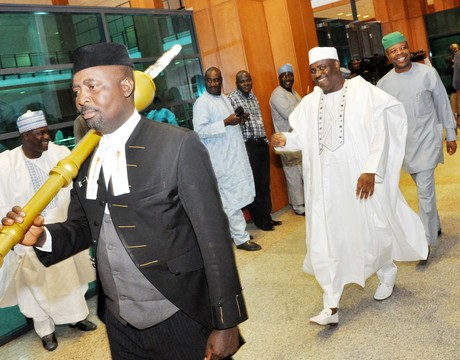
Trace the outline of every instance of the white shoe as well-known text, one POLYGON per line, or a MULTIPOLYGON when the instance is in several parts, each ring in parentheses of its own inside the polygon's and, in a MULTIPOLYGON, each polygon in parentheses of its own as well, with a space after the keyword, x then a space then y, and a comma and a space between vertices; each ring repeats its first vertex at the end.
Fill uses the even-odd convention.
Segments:
POLYGON ((328 308, 327 309, 323 309, 317 316, 310 318, 309 322, 315 323, 319 325, 329 325, 334 326, 338 325, 338 311, 334 314, 332 314, 332 310, 328 308))
POLYGON ((380 301, 384 300, 388 298, 392 295, 394 287, 394 283, 391 285, 389 285, 384 282, 380 283, 374 295, 374 299, 378 301, 380 301))
POLYGON ((397 273, 397 269, 396 265, 392 262, 386 264, 379 269, 376 274, 380 282, 380 283, 374 295, 374 299, 378 301, 384 300, 388 298, 392 295, 396 280, 397 273))

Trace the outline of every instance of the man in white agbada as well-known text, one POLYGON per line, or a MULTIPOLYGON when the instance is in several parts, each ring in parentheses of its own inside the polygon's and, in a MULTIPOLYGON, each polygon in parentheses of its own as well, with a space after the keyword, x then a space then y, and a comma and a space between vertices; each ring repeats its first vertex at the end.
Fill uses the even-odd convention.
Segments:
MULTIPOLYGON (((279 86, 274 89, 269 100, 273 124, 276 132, 287 132, 292 130, 288 120, 289 116, 301 100, 301 96, 293 89, 294 79, 293 69, 291 64, 285 64, 278 69, 278 74, 279 86)), ((300 151, 286 152, 280 154, 280 156, 286 180, 288 193, 289 202, 294 211, 297 215, 305 215, 303 179, 302 170, 302 160, 300 151)))
MULTIPOLYGON (((58 344, 54 332, 55 324, 68 324, 81 330, 88 331, 96 329, 96 325, 85 318, 89 313, 85 297, 89 282, 95 280, 95 271, 90 260, 89 252, 85 251, 50 267, 45 267, 38 259, 33 248, 17 244, 7 255, 3 266, 0 270, 0 307, 19 305, 20 312, 25 316, 33 319, 35 331, 42 340, 43 346, 50 351, 54 350, 58 344)), ((23 145, 9 151, 4 151, 0 156, 3 172, 0 178, 0 211, 7 213, 15 203, 25 205, 46 180, 51 169, 71 152, 64 146, 59 146, 51 142, 47 123, 42 111, 29 112, 18 118, 17 123, 23 145), (17 174, 30 174, 19 178, 17 174)), ((52 200, 43 212, 46 223, 65 222, 70 198, 70 186, 61 190, 52 200)))
POLYGON ((255 193, 254 181, 241 130, 239 124, 245 121, 243 114, 235 114, 230 101, 227 96, 221 93, 222 87, 222 76, 219 69, 212 67, 205 72, 205 83, 206 91, 196 101, 193 108, 193 124, 194 130, 208 150, 213 168, 217 179, 220 196, 223 204, 223 208, 229 220, 231 235, 237 248, 249 251, 256 251, 261 249, 260 245, 251 240, 249 234, 246 230, 246 222, 241 209, 254 201, 255 193))
POLYGON ((411 210, 399 190, 398 184, 406 137, 407 123, 403 105, 359 76, 349 80, 342 78, 336 48, 311 48, 309 55, 311 76, 316 85, 313 92, 304 98, 289 118, 293 133, 276 133, 272 139, 272 146, 282 146, 286 149, 302 149, 306 204, 307 252, 303 270, 314 275, 324 292, 323 299, 324 309, 309 321, 322 325, 337 325, 339 301, 345 284, 354 283, 364 286, 366 280, 376 271, 380 282, 374 297, 377 301, 391 297, 396 279, 397 268, 393 261, 413 261, 426 258, 428 251, 422 224, 416 213, 411 210))
MULTIPOLYGON (((436 203, 435 182, 435 169, 439 163, 443 163, 443 127, 446 132, 446 150, 449 155, 453 155, 456 151, 456 122, 453 115, 446 90, 438 73, 432 66, 412 62, 410 49, 404 35, 398 31, 383 36, 382 41, 387 58, 393 65, 393 69, 377 82, 377 86, 393 96, 403 103, 408 119, 408 133, 406 143, 405 154, 402 168, 409 173, 416 184, 418 196, 419 214, 425 229, 428 246, 436 246, 438 242, 438 237, 441 233, 441 225, 436 203)), ((421 261, 422 266, 427 261, 421 261)))

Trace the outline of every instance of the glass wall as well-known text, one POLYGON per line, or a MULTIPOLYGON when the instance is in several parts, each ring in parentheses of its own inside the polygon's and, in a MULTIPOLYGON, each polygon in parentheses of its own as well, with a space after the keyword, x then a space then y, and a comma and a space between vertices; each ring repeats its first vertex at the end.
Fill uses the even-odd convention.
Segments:
POLYGON ((157 88, 155 100, 142 114, 147 115, 153 110, 167 108, 173 112, 179 125, 191 127, 193 101, 199 96, 202 82, 202 67, 193 22, 192 13, 188 11, 145 10, 124 8, 97 8, 48 6, 44 7, 0 5, 0 28, 2 35, 0 39, 0 131, 0 151, 13 148, 19 144, 15 123, 18 116, 28 110, 44 110, 53 133, 60 131, 60 138, 71 147, 73 134, 73 121, 78 115, 75 108, 73 95, 71 89, 72 63, 71 54, 79 46, 107 41, 121 43, 127 46, 136 69, 142 71, 151 65, 167 50, 175 44, 181 44, 182 50, 169 66, 154 80, 157 88))
POLYGON ((448 10, 434 13, 427 15, 424 17, 431 57, 433 66, 436 68, 442 79, 449 93, 453 91, 452 84, 452 78, 453 72, 448 68, 449 64, 448 56, 450 56, 449 49, 450 44, 455 43, 460 44, 460 7, 459 7, 448 10))

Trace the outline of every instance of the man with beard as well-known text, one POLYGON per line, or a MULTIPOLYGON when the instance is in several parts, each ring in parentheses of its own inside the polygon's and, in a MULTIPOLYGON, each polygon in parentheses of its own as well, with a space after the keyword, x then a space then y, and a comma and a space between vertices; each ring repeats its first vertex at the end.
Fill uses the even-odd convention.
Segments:
MULTIPOLYGON (((289 116, 299 103, 301 99, 300 95, 293 89, 294 79, 293 69, 291 64, 285 64, 278 69, 279 86, 272 92, 269 103, 271 108, 272 118, 274 126, 276 132, 287 132, 292 130, 289 124, 289 116)), ((303 180, 302 171, 302 156, 300 151, 288 152, 280 154, 283 170, 286 178, 289 202, 297 215, 305 215, 303 180)))
POLYGON ((240 126, 246 119, 243 112, 235 113, 228 97, 222 93, 222 75, 219 69, 212 67, 206 71, 204 76, 206 91, 196 101, 193 108, 193 125, 194 129, 209 152, 214 171, 216 175, 224 210, 228 218, 232 238, 238 249, 249 251, 256 251, 261 249, 260 245, 250 240, 250 236, 246 229, 247 224, 241 209, 254 201, 255 194, 254 181, 240 126))
POLYGON ((293 131, 274 134, 271 145, 283 147, 287 150, 302 149, 304 178, 307 185, 305 189, 306 209, 307 253, 304 264, 304 271, 314 275, 323 291, 323 310, 309 321, 321 325, 336 325, 338 321, 338 307, 345 284, 354 283, 364 287, 366 279, 376 272, 380 282, 374 296, 374 300, 384 300, 392 295, 396 279, 397 268, 392 260, 411 261, 426 258, 428 251, 422 224, 416 213, 411 210, 398 188, 400 171, 404 150, 407 125, 403 105, 359 76, 346 81, 342 76, 336 48, 316 47, 309 51, 310 71, 312 79, 317 85, 312 93, 306 96, 292 113, 289 119, 293 131))
MULTIPOLYGON (((33 320, 35 331, 42 340, 43 347, 49 351, 56 350, 58 343, 55 334, 55 324, 69 324, 83 331, 95 330, 97 325, 86 319, 89 313, 85 297, 89 282, 94 280, 95 276, 88 249, 51 267, 44 267, 37 257, 33 248, 18 244, 7 254, 4 267, 0 269, 1 287, 5 289, 5 294, 0 294, 0 307, 18 305, 22 314, 33 320), (7 285, 6 277, 11 280, 7 285)), ((29 111, 18 118, 17 123, 22 145, 10 151, 3 152, 0 156, 3 172, 0 178, 0 211, 6 213, 14 204, 26 204, 46 180, 52 168, 71 152, 65 147, 54 144, 51 140, 47 123, 43 111, 29 111)), ((49 224, 66 220, 70 197, 70 188, 64 188, 55 196, 42 213, 49 224)))
POLYGON ((236 74, 236 83, 237 89, 229 94, 229 98, 235 111, 239 107, 244 108, 244 116, 248 119, 240 124, 246 148, 254 179, 256 195, 253 202, 247 206, 252 220, 257 227, 265 231, 273 230, 275 226, 281 225, 281 221, 276 221, 272 219, 271 214, 272 207, 270 191, 270 158, 268 141, 266 135, 262 115, 257 97, 252 91, 252 79, 250 74, 246 71, 242 70, 236 74))
MULTIPOLYGON (((42 230, 43 218, 37 217, 23 240, 23 244, 35 244, 38 248, 52 240, 52 253, 39 252, 44 264, 55 263, 91 245, 95 247, 99 292, 98 314, 105 323, 113 359, 168 359, 172 360, 221 359, 232 355, 241 343, 237 325, 247 319, 245 307, 226 218, 219 195, 216 181, 207 150, 194 132, 187 129, 152 121, 140 116, 134 105, 134 78, 133 65, 126 46, 116 43, 100 43, 83 46, 73 53, 73 89, 77 108, 90 127, 102 133, 100 143, 92 155, 83 163, 74 183, 67 222, 46 226, 46 232, 42 230)), ((13 220, 20 223, 26 214, 16 206, 1 223, 11 225, 13 220)))
MULTIPOLYGON (((427 242, 430 247, 437 245, 438 237, 441 233, 441 226, 436 201, 434 172, 437 165, 443 162, 443 127, 446 131, 446 145, 448 154, 453 155, 456 151, 456 123, 451 108, 446 90, 436 70, 432 67, 410 61, 410 49, 405 37, 399 32, 394 32, 383 37, 382 42, 387 58, 393 65, 393 69, 377 82, 377 86, 393 96, 403 103, 408 120, 408 127, 403 169, 410 174, 415 183, 417 188, 419 207, 419 214, 425 229, 427 242)), ((426 261, 420 263, 425 266, 426 261)))

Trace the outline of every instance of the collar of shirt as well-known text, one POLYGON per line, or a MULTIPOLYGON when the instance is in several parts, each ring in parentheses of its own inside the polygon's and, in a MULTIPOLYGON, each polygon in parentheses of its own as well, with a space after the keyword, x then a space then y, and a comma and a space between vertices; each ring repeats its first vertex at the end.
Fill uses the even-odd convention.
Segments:
POLYGON ((139 122, 141 117, 136 109, 131 116, 122 126, 112 133, 103 135, 91 163, 88 176, 87 199, 96 199, 98 186, 97 181, 99 179, 101 167, 103 168, 106 188, 111 178, 113 195, 116 196, 130 192, 129 187, 127 171, 125 146, 128 139, 139 122))

